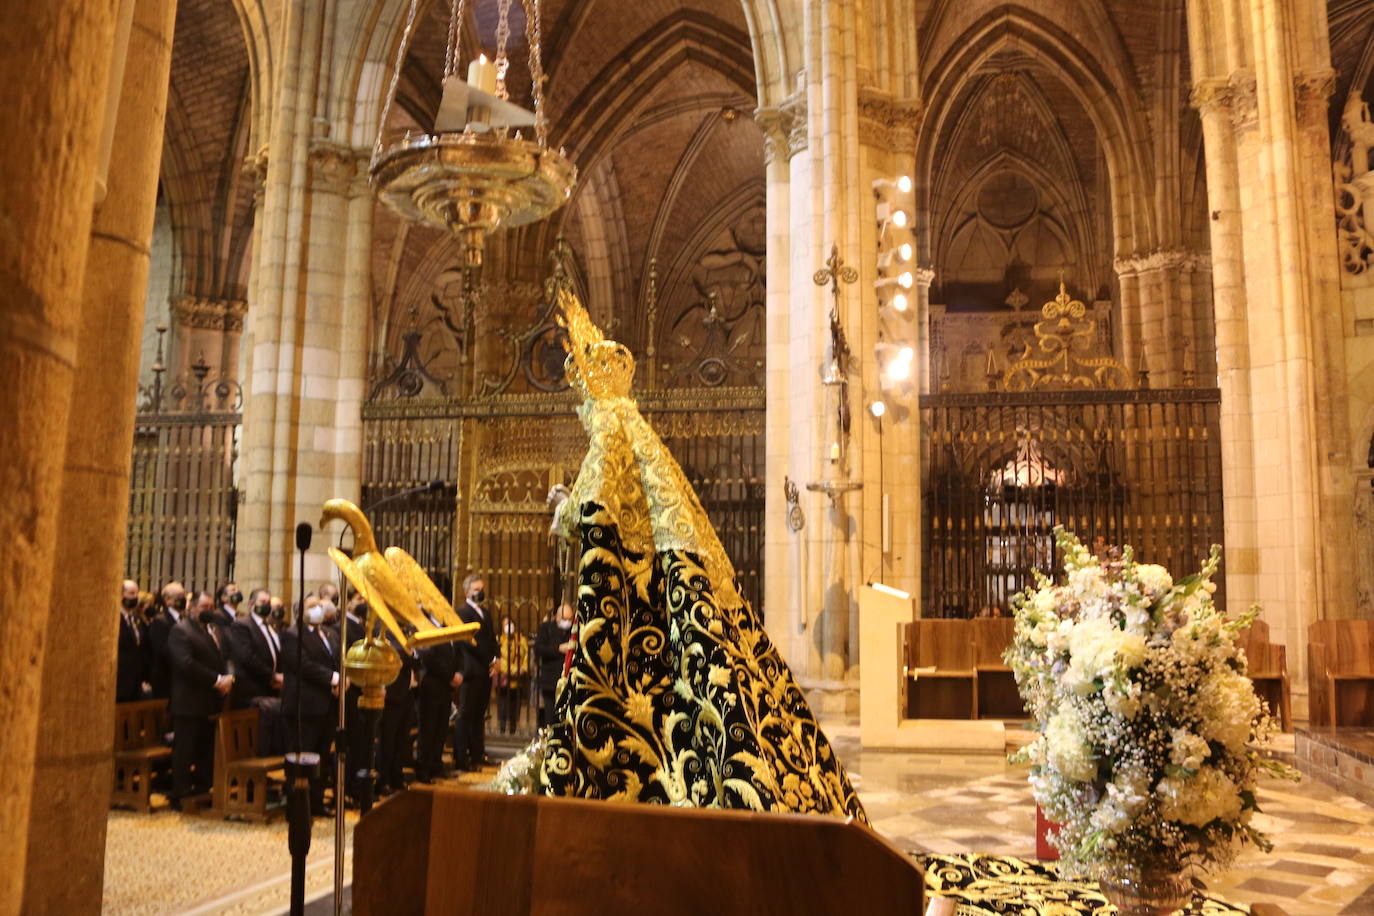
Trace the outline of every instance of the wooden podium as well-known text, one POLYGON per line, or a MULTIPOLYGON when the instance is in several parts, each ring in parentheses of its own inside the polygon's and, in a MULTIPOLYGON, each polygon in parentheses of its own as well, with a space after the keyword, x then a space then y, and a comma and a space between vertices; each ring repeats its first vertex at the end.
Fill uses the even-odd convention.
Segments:
POLYGON ((482 914, 486 916, 630 916, 699 916, 704 913, 864 914, 913 916, 923 911, 923 876, 914 859, 855 821, 815 815, 769 814, 496 794, 455 788, 422 788, 394 795, 362 818, 354 833, 353 911, 358 914, 482 914))

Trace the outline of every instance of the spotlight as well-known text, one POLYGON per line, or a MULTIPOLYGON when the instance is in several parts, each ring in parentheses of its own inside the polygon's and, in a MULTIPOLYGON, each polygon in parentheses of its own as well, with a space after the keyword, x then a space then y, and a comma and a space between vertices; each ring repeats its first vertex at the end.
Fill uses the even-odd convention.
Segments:
POLYGON ((897 278, 899 285, 904 289, 911 289, 914 282, 913 274, 909 271, 904 271, 897 278))
POLYGON ((886 404, 881 400, 874 400, 869 406, 869 410, 874 418, 881 418, 886 412, 886 404))
POLYGON ((894 226, 902 229, 908 225, 909 217, 905 210, 897 209, 891 213, 891 221, 894 226))
POLYGON ((893 361, 888 368, 888 375, 895 381, 903 381, 910 377, 911 363, 906 360, 899 359, 893 361))
POLYGON ((914 356, 914 349, 910 346, 902 346, 898 352, 897 360, 909 364, 914 356))
POLYGON ((911 176, 903 175, 898 178, 896 183, 899 191, 903 193, 911 193, 913 186, 911 176))
POLYGON ((906 296, 902 293, 896 293, 891 300, 892 307, 899 312, 905 312, 908 306, 908 301, 906 296))
POLYGON ((913 254, 913 246, 909 243, 904 243, 898 248, 900 261, 911 261, 913 254))

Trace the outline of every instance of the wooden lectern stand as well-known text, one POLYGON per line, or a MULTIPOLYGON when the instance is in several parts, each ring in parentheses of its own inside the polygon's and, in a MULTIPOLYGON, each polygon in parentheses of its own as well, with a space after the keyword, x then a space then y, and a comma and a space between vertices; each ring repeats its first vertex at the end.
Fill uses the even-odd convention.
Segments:
POLYGON ((358 914, 441 914, 496 916, 699 916, 706 913, 795 914, 863 913, 870 916, 921 914, 924 878, 915 860, 857 822, 824 816, 709 810, 651 805, 504 795, 453 788, 423 788, 403 792, 383 802, 361 820, 354 833, 353 911, 358 914))

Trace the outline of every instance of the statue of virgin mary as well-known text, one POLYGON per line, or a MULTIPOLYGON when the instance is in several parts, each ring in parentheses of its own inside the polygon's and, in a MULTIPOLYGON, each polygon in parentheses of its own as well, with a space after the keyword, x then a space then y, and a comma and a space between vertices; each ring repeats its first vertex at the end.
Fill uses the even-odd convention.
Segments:
POLYGON ((630 397, 635 362, 627 347, 605 338, 566 284, 554 285, 570 346, 566 367, 570 381, 584 397, 578 412, 591 443, 568 498, 556 508, 555 531, 571 541, 577 561, 577 641, 567 676, 559 685, 553 721, 536 781, 536 791, 549 795, 690 806, 831 814, 867 821, 862 805, 793 676, 737 586, 734 569, 686 476, 630 397))

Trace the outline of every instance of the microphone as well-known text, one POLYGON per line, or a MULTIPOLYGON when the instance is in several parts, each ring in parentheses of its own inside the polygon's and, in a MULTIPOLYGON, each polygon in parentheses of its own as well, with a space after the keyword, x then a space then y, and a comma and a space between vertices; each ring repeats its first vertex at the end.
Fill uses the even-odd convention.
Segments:
POLYGON ((296 526, 295 533, 295 545, 297 550, 304 551, 309 549, 311 545, 313 533, 312 526, 307 522, 301 522, 296 526))

